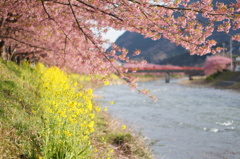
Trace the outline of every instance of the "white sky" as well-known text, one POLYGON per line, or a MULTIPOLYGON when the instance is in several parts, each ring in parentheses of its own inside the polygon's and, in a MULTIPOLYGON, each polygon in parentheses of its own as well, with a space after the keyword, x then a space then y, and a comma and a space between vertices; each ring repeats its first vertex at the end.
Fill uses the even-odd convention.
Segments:
MULTIPOLYGON (((117 31, 113 29, 109 29, 109 30, 106 34, 102 34, 102 35, 104 39, 109 39, 111 43, 112 42, 115 42, 119 36, 123 34, 125 31, 117 31)), ((108 47, 107 45, 106 48, 108 47)))

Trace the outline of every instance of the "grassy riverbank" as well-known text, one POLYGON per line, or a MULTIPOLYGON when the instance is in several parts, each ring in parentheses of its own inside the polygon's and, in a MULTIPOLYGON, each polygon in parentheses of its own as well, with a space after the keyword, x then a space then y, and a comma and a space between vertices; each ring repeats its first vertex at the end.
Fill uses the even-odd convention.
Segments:
POLYGON ((234 90, 240 92, 240 72, 221 72, 214 74, 208 77, 194 77, 194 80, 187 80, 181 81, 181 85, 182 84, 190 86, 199 86, 208 87, 212 87, 220 89, 229 89, 234 90))
POLYGON ((31 67, 27 64, 19 66, 11 62, 3 62, 0 58, 0 152, 0 159, 11 158, 29 159, 42 158, 68 158, 85 159, 132 158, 144 158, 142 159, 152 158, 151 152, 142 137, 133 133, 122 124, 110 118, 104 110, 100 111, 100 107, 94 104, 92 90, 88 89, 94 86, 91 82, 89 76, 79 76, 74 74, 68 75, 55 67, 51 68, 47 68, 42 65, 31 67), (88 82, 88 86, 82 86, 88 82))

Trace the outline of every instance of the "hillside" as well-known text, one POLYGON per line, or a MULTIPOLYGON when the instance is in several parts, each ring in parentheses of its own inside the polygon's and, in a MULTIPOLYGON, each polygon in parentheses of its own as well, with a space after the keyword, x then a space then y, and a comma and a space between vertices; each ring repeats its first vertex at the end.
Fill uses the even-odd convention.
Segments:
MULTIPOLYGON (((150 63, 161 64, 169 64, 183 66, 201 66, 204 62, 207 56, 211 56, 211 54, 208 54, 203 56, 193 55, 189 55, 187 50, 180 46, 176 46, 174 43, 170 43, 170 41, 166 39, 162 38, 158 40, 154 41, 149 38, 145 38, 141 35, 137 33, 127 31, 117 39, 115 43, 119 46, 125 48, 129 50, 129 54, 128 55, 131 59, 140 61, 141 60, 148 60, 146 61, 150 63), (132 54, 136 49, 140 49, 141 50, 141 54, 137 56, 133 56, 132 54)), ((214 32, 213 36, 211 38, 215 39, 218 43, 217 46, 223 46, 229 50, 230 42, 229 43, 230 39, 226 34, 217 32, 214 32)), ((236 42, 233 42, 233 53, 239 55, 240 55, 240 44, 236 42)), ((108 51, 112 49, 108 48, 108 51)))
POLYGON ((169 42, 169 40, 163 38, 158 40, 154 41, 149 38, 144 38, 144 36, 140 35, 141 34, 126 31, 123 35, 122 35, 116 40, 116 44, 121 47, 123 47, 129 50, 129 56, 131 59, 140 60, 146 60, 150 63, 159 63, 160 61, 173 56, 186 52, 183 48, 174 44, 169 42), (138 56, 132 56, 132 52, 136 50, 136 49, 140 49, 142 53, 138 56))
MULTIPOLYGON (((129 55, 130 59, 137 60, 146 60, 150 63, 161 64, 169 64, 183 66, 201 66, 204 62, 207 56, 212 56, 210 54, 203 56, 199 56, 195 55, 193 56, 189 55, 187 50, 180 46, 176 46, 174 43, 170 43, 170 41, 164 38, 155 41, 145 37, 137 33, 127 31, 119 37, 115 42, 117 46, 123 47, 129 50, 129 55), (137 49, 141 49, 141 54, 137 56, 133 56, 132 53, 137 49)), ((217 32, 215 31, 212 36, 209 37, 209 39, 213 39, 218 42, 217 46, 224 47, 229 51, 230 45, 230 36, 222 32, 217 32)), ((240 55, 240 44, 236 42, 233 42, 233 53, 240 55)), ((222 2, 226 4, 230 4, 236 0, 228 0, 230 1, 222 0, 218 0, 218 2, 222 2)), ((228 33, 231 34, 239 33, 239 29, 234 31, 232 30, 228 33)), ((204 21, 200 14, 198 18, 204 21)), ((216 0, 214 0, 212 4, 216 4, 216 0)), ((108 47, 108 51, 112 50, 108 47)), ((197 0, 192 0, 193 2, 197 0)))
POLYGON ((182 53, 184 54, 176 55, 174 56, 163 60, 159 62, 159 64, 164 65, 170 64, 180 66, 203 66, 204 63, 207 57, 207 56, 211 56, 211 54, 204 55, 202 56, 194 55, 190 55, 187 53, 182 53), (182 60, 179 60, 180 59, 182 60))

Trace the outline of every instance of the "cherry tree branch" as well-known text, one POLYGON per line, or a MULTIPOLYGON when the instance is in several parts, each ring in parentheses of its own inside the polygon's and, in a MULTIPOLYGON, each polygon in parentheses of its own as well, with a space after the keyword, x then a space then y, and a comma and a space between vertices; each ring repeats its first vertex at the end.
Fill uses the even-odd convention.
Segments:
POLYGON ((123 22, 123 19, 120 18, 116 15, 112 13, 108 13, 105 11, 98 8, 94 7, 91 5, 84 2, 80 0, 76 0, 79 2, 93 9, 95 9, 105 14, 113 17, 123 22))
POLYGON ((48 51, 54 51, 48 48, 42 47, 35 45, 33 45, 29 43, 25 42, 13 37, 9 36, 1 36, 0 34, 0 38, 5 39, 11 39, 17 42, 28 46, 34 48, 36 48, 48 51))

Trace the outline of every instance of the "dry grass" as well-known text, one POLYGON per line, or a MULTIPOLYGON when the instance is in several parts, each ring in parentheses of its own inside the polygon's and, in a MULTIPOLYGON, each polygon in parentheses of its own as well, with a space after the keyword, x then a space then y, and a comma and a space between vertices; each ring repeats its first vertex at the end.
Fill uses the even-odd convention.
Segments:
MULTIPOLYGON (((98 117, 96 134, 94 135, 93 139, 96 146, 99 147, 100 151, 112 151, 111 158, 116 159, 152 159, 153 157, 152 151, 150 150, 149 145, 146 144, 147 142, 142 135, 134 133, 129 129, 122 129, 122 123, 121 123, 117 120, 112 118, 108 113, 102 112, 101 112, 98 117)), ((102 153, 105 154, 106 152, 102 153)))
POLYGON ((223 73, 219 73, 218 75, 207 77, 204 76, 194 77, 194 80, 182 80, 179 84, 196 87, 196 86, 201 87, 210 87, 224 89, 231 89, 240 92, 240 80, 239 82, 240 76, 240 72, 221 72, 223 73), (233 81, 236 83, 229 86, 227 85, 222 85, 220 84, 225 82, 223 81, 233 81))

